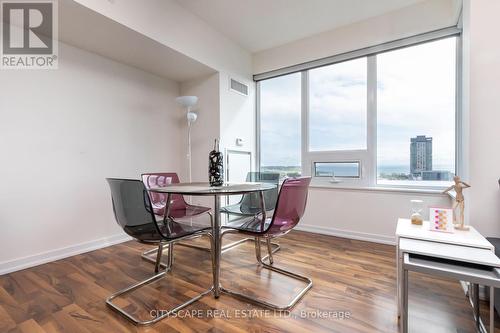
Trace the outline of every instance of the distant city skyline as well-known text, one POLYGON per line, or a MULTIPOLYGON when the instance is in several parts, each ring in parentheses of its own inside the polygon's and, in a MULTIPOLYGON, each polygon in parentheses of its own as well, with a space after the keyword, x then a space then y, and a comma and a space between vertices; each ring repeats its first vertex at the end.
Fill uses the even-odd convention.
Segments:
POLYGON ((424 171, 432 171, 432 137, 428 137, 424 135, 418 135, 410 139, 410 173, 413 174, 418 173, 424 171))

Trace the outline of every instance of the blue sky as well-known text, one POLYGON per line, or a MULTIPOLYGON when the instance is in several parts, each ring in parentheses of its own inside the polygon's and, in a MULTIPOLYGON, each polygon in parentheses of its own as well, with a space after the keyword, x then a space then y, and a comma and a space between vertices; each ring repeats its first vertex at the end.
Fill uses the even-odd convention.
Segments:
MULTIPOLYGON (((418 135, 433 136, 433 165, 454 167, 455 134, 454 130, 455 112, 455 37, 442 40, 377 55, 377 122, 378 140, 377 157, 380 164, 404 165, 409 164, 409 138, 418 135)), ((362 149, 366 148, 366 67, 366 57, 339 64, 311 70, 309 74, 310 89, 309 93, 310 107, 309 124, 310 150, 331 150, 362 149)), ((261 82, 261 99, 262 161, 263 165, 300 165, 300 74, 298 73, 261 82)))

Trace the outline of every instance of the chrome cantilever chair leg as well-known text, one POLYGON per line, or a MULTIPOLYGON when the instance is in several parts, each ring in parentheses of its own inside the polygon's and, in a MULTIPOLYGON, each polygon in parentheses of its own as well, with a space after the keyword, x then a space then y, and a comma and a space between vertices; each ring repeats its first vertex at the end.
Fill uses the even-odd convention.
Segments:
MULTIPOLYGON (((228 244, 222 247, 222 253, 223 253, 243 244, 246 242, 253 242, 256 240, 255 239, 251 237, 247 237, 242 239, 228 244)), ((268 248, 268 254, 270 257, 274 253, 280 250, 280 246, 279 243, 275 242, 271 242, 271 248, 268 248), (272 247, 274 244, 275 248, 273 250, 272 247)), ((226 215, 229 216, 229 214, 226 215)))
MULTIPOLYGON (((256 257, 258 264, 265 268, 278 273, 306 283, 306 286, 298 293, 294 297, 291 302, 283 306, 278 305, 265 301, 234 291, 224 288, 221 284, 221 291, 234 296, 248 302, 278 311, 285 311, 291 309, 305 294, 310 288, 311 290, 313 284, 311 279, 307 277, 288 271, 272 266, 272 254, 262 258, 261 253, 261 240, 256 236, 255 247, 256 253, 256 257), (271 264, 266 264, 264 261, 268 256, 271 264)), ((226 230, 226 232, 222 232, 221 237, 226 233, 231 232, 231 230, 226 230)), ((268 246, 269 247, 270 240, 269 239, 268 246)))
MULTIPOLYGON (((163 250, 163 245, 162 247, 161 241, 159 245, 158 245, 156 261, 155 262, 155 270, 154 270, 157 275, 159 273, 159 269, 160 267, 162 254, 163 250)), ((169 270, 171 267, 170 262, 168 266, 168 269, 165 270, 169 270)), ((170 250, 169 252, 169 257, 170 255, 170 250)))
MULTIPOLYGON (((243 239, 233 242, 222 247, 222 253, 223 253, 232 249, 246 242, 255 242, 255 240, 256 239, 247 237, 243 239)), ((271 255, 276 252, 280 250, 280 246, 279 243, 275 242, 271 242, 271 249, 268 248, 269 254, 271 255), (273 250, 272 246, 276 246, 273 250)))
POLYGON ((165 243, 161 245, 161 251, 160 247, 151 249, 146 251, 141 254, 141 258, 144 260, 155 264, 155 273, 157 273, 160 267, 166 270, 169 270, 173 264, 173 252, 174 242, 170 243, 165 243), (163 253, 165 249, 168 249, 167 254, 167 263, 162 262, 159 258, 161 258, 163 253), (150 256, 151 254, 156 253, 156 258, 150 256))
MULTIPOLYGON (((227 252, 228 251, 246 242, 253 242, 254 240, 255 239, 251 238, 248 237, 243 239, 236 241, 233 242, 224 246, 222 246, 221 253, 227 252)), ((206 251, 210 251, 210 248, 209 248, 202 246, 186 243, 182 242, 177 244, 179 245, 206 251)), ((269 251, 270 256, 271 254, 277 252, 280 248, 280 247, 279 243, 270 243, 276 247, 271 251, 270 249, 269 251)), ((211 224, 213 224, 213 216, 211 212, 206 213, 210 216, 211 224)), ((143 255, 147 255, 145 252, 143 255)), ((152 253, 151 251, 149 254, 152 253)))
MULTIPOLYGON (((157 254, 158 252, 158 248, 154 248, 144 252, 141 254, 141 258, 146 261, 156 264, 158 256, 158 253, 156 258, 151 257, 150 255, 156 252, 157 254)), ((160 261, 159 266, 164 269, 168 270, 168 265, 165 263, 160 261)), ((161 253, 162 251, 162 254, 165 249, 165 247, 168 247, 168 244, 162 244, 162 248, 161 253)))
MULTIPOLYGON (((234 248, 243 244, 246 242, 255 242, 254 238, 246 238, 239 240, 229 244, 222 246, 221 253, 224 253, 233 249, 234 248)), ((150 255, 158 251, 155 247, 142 253, 141 258, 147 261, 152 263, 156 263, 156 259, 150 255)), ((280 245, 276 242, 271 242, 271 251, 268 244, 268 254, 261 259, 265 260, 269 257, 272 261, 272 254, 273 254, 280 250, 280 245)), ((210 248, 202 246, 182 242, 180 242, 175 245, 193 248, 205 251, 210 251, 210 248)), ((160 261, 160 267, 165 269, 169 266, 165 263, 160 261)), ((169 244, 163 244, 163 251, 167 250, 169 244)), ((168 256, 168 250, 167 253, 168 256)))
MULTIPOLYGON (((266 260, 268 258, 271 265, 273 264, 273 255, 271 239, 270 238, 266 238, 267 249, 268 251, 268 255, 261 259, 261 261, 266 260)), ((256 242, 261 240, 257 240, 256 238, 256 242)))
MULTIPOLYGON (((173 252, 170 250, 173 249, 173 241, 166 244, 162 243, 158 244, 157 253, 157 257, 155 261, 155 275, 126 288, 123 289, 113 294, 106 299, 106 304, 132 322, 137 325, 151 325, 165 318, 186 307, 202 298, 204 296, 208 294, 213 290, 213 286, 209 289, 181 304, 167 311, 161 310, 157 316, 150 320, 141 321, 112 302, 116 298, 160 279, 166 275, 171 269, 173 260, 173 252), (161 263, 161 259, 164 245, 169 246, 168 261, 168 265, 161 263), (160 272, 159 271, 159 267, 163 267, 166 269, 160 272)), ((207 234, 211 240, 212 238, 211 234, 207 234)), ((212 239, 211 243, 213 243, 212 239)))
MULTIPOLYGON (((169 251, 167 252, 168 260, 167 264, 160 262, 160 266, 165 269, 173 264, 173 243, 171 244, 164 244, 162 250, 163 252, 167 246, 169 251), (169 254, 172 253, 172 255, 169 254)), ((141 257, 142 259, 152 263, 156 263, 156 259, 149 256, 158 250, 154 248, 141 253, 141 257)), ((210 251, 210 248, 181 242, 178 242, 177 245, 178 245, 209 251, 210 251)), ((213 216, 211 212, 207 212, 210 218, 211 226, 213 223, 213 216)), ((201 237, 201 235, 197 235, 190 237, 186 238, 187 240, 201 237)), ((157 257, 158 259, 158 254, 157 257)))
MULTIPOLYGON (((206 251, 210 251, 210 248, 203 246, 192 244, 187 243, 183 242, 180 242, 177 244, 181 246, 193 248, 206 251)), ((213 224, 213 214, 209 211, 210 212, 205 212, 209 215, 210 219, 211 227, 213 224)), ((199 236, 194 237, 190 238, 191 239, 199 238, 199 236)))
MULTIPOLYGON (((254 242, 254 239, 249 237, 233 242, 224 246, 222 246, 221 253, 224 253, 230 250, 247 242, 254 242)), ((272 254, 280 250, 280 246, 279 243, 268 240, 268 255, 263 258, 264 261, 269 257, 271 261, 270 262, 272 265, 272 254), (274 249, 271 248, 275 245, 274 249)), ((158 250, 152 249, 146 251, 141 254, 141 258, 149 262, 155 263, 155 259, 149 256, 158 250)), ((205 251, 210 251, 210 248, 203 246, 181 242, 176 245, 193 248, 205 251)), ((206 212, 210 217, 211 224, 213 224, 213 216, 211 212, 206 212)), ((160 263, 160 266, 165 269, 167 265, 163 263, 160 263)), ((193 239, 201 236, 195 236, 188 239, 193 239)), ((165 243, 165 248, 167 245, 165 243)), ((170 252, 170 246, 169 249, 170 252)))

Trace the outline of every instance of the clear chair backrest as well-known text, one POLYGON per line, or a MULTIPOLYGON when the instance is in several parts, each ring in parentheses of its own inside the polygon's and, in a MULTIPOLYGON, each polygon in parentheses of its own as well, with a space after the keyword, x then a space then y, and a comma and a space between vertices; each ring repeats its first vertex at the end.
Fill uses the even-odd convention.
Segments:
POLYGON ((146 189, 140 180, 106 178, 111 191, 114 215, 117 222, 123 229, 126 233, 135 238, 141 240, 144 234, 143 230, 147 229, 155 231, 157 227, 152 209, 150 200, 146 189))
MULTIPOLYGON (((278 195, 278 191, 279 179, 280 175, 278 173, 258 172, 248 172, 246 179, 247 182, 251 182, 268 183, 276 185, 276 188, 264 192, 264 200, 265 206, 267 211, 275 209, 276 204, 278 195)), ((252 193, 243 195, 241 202, 240 210, 244 213, 253 213, 261 209, 260 198, 259 193, 252 193)))
POLYGON ((295 227, 304 214, 306 206, 311 177, 286 178, 280 190, 276 207, 271 223, 267 232, 271 234, 278 234, 287 232, 295 227))
MULTIPOLYGON (((142 180, 147 189, 162 187, 172 184, 180 183, 177 173, 147 173, 142 175, 142 180)), ((182 195, 174 194, 171 198, 172 202, 171 203, 170 210, 185 209, 187 205, 182 195)), ((167 195, 162 193, 149 192, 150 197, 152 202, 155 206, 166 206, 167 195)))

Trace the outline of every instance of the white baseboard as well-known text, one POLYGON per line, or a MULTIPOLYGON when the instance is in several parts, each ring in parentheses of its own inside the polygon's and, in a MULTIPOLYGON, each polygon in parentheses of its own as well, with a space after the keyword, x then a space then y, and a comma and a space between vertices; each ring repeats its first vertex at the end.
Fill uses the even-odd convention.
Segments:
POLYGON ((315 233, 345 238, 366 241, 384 244, 395 245, 395 237, 376 234, 367 233, 345 230, 327 227, 323 227, 304 224, 299 223, 295 229, 298 230, 315 233))
POLYGON ((95 250, 130 240, 132 238, 124 233, 120 233, 112 236, 86 242, 37 254, 12 260, 6 261, 0 263, 0 275, 32 267, 83 253, 95 250))
MULTIPOLYGON (((32 267, 72 256, 83 253, 88 252, 120 243, 131 240, 131 237, 123 233, 112 236, 57 249, 34 255, 7 261, 0 263, 0 275, 32 267)), ((365 233, 326 227, 322 227, 304 224, 299 224, 295 229, 309 232, 334 236, 358 240, 394 245, 396 240, 392 237, 377 234, 365 233)))

